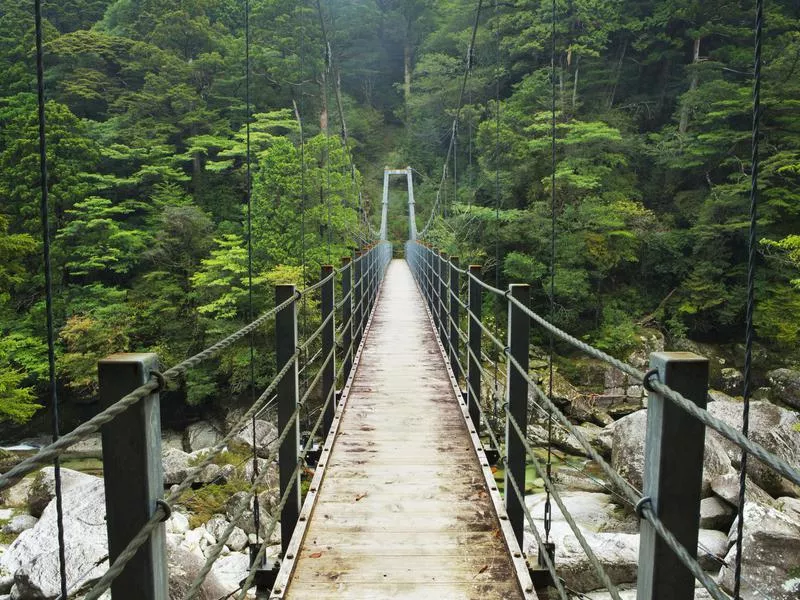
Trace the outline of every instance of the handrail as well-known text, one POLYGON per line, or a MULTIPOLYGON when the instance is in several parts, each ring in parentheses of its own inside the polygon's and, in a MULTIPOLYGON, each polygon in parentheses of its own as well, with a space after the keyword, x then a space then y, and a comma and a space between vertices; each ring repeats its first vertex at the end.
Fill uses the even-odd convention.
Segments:
MULTIPOLYGON (((506 298, 510 314, 514 311, 578 350, 610 365, 642 384, 646 389, 676 405, 689 415, 717 432, 788 480, 800 485, 800 472, 787 462, 746 437, 660 380, 656 371, 645 373, 578 339, 549 322, 508 291, 502 290, 481 280, 471 268, 464 271, 440 253, 411 240, 407 245, 407 259, 435 323, 434 334, 445 337, 441 342, 450 352, 453 372, 463 376, 471 414, 474 405, 477 413, 476 431, 480 422, 485 422, 487 433, 497 449, 502 448, 482 407, 481 390, 473 387, 473 366, 477 371, 477 381, 489 375, 482 363, 482 351, 476 353, 473 347, 480 349, 482 336, 486 338, 503 353, 508 365, 508 375, 521 376, 524 386, 538 402, 532 402, 555 419, 555 424, 573 436, 592 460, 597 464, 625 501, 636 507, 640 517, 650 524, 658 537, 676 554, 685 567, 709 592, 715 600, 727 599, 716 583, 708 577, 691 553, 695 549, 686 548, 660 519, 649 500, 634 488, 595 450, 583 434, 531 377, 512 352, 511 342, 505 345, 472 309, 472 301, 463 301, 455 287, 449 287, 452 273, 467 273, 471 293, 473 281, 478 290, 506 298), (470 331, 466 335, 452 316, 454 309, 465 309, 470 331), (463 367, 458 347, 461 342, 466 344, 468 368, 463 367), (477 326, 478 343, 474 343, 472 323, 477 326), (450 291, 446 294, 439 292, 445 289, 450 291)), ((534 454, 526 433, 510 410, 508 380, 504 408, 507 432, 522 443, 526 454, 574 531, 572 520, 550 478, 549 472, 534 454)), ((618 598, 618 594, 582 536, 575 532, 579 542, 613 597, 618 598)), ((539 545, 544 552, 543 542, 527 509, 518 484, 509 467, 507 474, 539 545)), ((554 566, 545 551, 544 562, 562 593, 554 566)), ((502 456, 503 462, 508 466, 508 456, 502 456)))
MULTIPOLYGON (((265 389, 226 435, 206 453, 200 463, 191 469, 182 482, 172 489, 166 499, 162 500, 110 567, 87 594, 87 599, 95 600, 105 593, 131 560, 165 519, 180 497, 250 421, 275 399, 281 402, 280 393, 272 395, 292 368, 298 373, 300 357, 313 341, 322 336, 323 347, 302 369, 309 367, 325 352, 325 357, 315 369, 315 373, 301 397, 295 397, 293 409, 267 458, 268 463, 275 459, 312 394, 320 384, 327 389, 326 399, 308 441, 299 456, 289 483, 281 482, 285 488, 280 505, 274 513, 267 537, 267 543, 285 505, 318 429, 324 421, 336 390, 335 381, 346 376, 347 360, 342 360, 337 372, 333 373, 333 385, 326 384, 324 376, 338 353, 348 357, 353 348, 355 335, 351 335, 348 349, 340 349, 336 337, 336 310, 350 304, 350 316, 343 327, 361 332, 377 297, 378 283, 391 259, 391 245, 385 242, 368 248, 358 259, 364 261, 357 279, 349 264, 341 270, 333 270, 300 292, 296 291, 289 297, 238 331, 141 385, 95 417, 0 477, 0 489, 9 486, 39 465, 50 461, 68 447, 86 437, 142 399, 164 388, 167 381, 175 381, 189 369, 218 354, 253 331, 271 317, 278 318, 280 313, 314 290, 322 289, 323 302, 329 302, 327 312, 319 326, 292 354, 265 389), (335 277, 339 274, 353 276, 354 284, 340 302, 335 302, 335 277), (334 334, 331 340, 324 332, 332 326, 334 334), (354 309, 353 304, 355 296, 360 297, 354 309), (326 285, 330 291, 326 301, 326 285)), ((247 503, 242 503, 229 526, 214 546, 198 576, 192 584, 186 598, 193 598, 222 550, 222 546, 231 534, 235 523, 242 515, 247 503)), ((252 482, 246 492, 251 499, 265 481, 268 471, 264 470, 252 482)), ((242 590, 242 596, 249 590, 256 567, 255 563, 242 590)), ((296 332, 297 311, 290 314, 296 332)))

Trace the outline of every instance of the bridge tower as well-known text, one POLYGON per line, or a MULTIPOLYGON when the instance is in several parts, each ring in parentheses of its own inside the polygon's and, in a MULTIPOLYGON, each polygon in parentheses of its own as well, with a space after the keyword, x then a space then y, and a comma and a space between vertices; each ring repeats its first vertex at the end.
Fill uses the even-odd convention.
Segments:
POLYGON ((388 199, 389 190, 388 185, 390 175, 406 175, 407 179, 408 201, 409 235, 409 240, 415 241, 417 237, 415 214, 415 206, 413 186, 412 168, 409 166, 404 169, 391 169, 387 166, 384 171, 382 209, 382 213, 380 233, 380 239, 383 241, 387 240, 388 199))

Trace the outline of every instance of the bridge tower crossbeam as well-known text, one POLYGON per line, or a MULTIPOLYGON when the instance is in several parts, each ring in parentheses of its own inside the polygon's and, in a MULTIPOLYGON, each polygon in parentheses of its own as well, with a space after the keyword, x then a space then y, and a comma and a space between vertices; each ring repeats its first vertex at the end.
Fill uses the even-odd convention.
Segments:
POLYGON ((405 175, 407 179, 408 201, 409 235, 409 240, 414 241, 417 239, 416 221, 415 214, 415 206, 413 186, 412 168, 409 166, 403 169, 392 169, 387 166, 384 171, 382 209, 380 236, 380 241, 387 241, 387 236, 389 180, 389 176, 394 175, 405 175))

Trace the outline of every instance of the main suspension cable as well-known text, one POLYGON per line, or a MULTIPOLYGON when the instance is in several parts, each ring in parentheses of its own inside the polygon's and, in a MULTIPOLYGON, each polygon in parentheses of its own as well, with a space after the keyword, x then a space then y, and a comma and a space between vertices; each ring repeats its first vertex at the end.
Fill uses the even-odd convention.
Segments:
MULTIPOLYGON (((56 384, 55 341, 53 309, 52 271, 50 247, 48 171, 46 135, 45 94, 43 54, 43 45, 41 0, 34 0, 35 16, 36 60, 39 157, 40 167, 40 190, 41 194, 40 211, 43 246, 43 259, 45 275, 46 315, 49 381, 52 421, 52 439, 55 443, 60 437, 59 399, 56 384)), ((62 486, 60 464, 60 460, 58 456, 53 459, 59 565, 61 598, 67 599, 67 585, 62 486)))
MULTIPOLYGON (((745 350, 743 380, 742 434, 747 438, 749 431, 749 417, 752 382, 752 351, 754 332, 753 318, 755 305, 755 285, 757 238, 758 181, 759 169, 760 104, 763 19, 763 0, 756 0, 756 10, 754 51, 754 76, 752 98, 751 176, 749 198, 750 202, 749 211, 750 220, 749 227, 745 350)), ((746 489, 748 454, 743 448, 741 457, 740 472, 734 582, 733 596, 735 600, 740 599, 744 521, 744 513, 746 489)))

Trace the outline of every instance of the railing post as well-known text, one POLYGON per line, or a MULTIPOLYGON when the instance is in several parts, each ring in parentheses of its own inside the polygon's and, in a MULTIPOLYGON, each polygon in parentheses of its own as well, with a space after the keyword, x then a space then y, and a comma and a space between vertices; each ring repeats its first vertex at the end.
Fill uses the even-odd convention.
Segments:
POLYGON ((459 257, 451 257, 450 261, 451 265, 450 272, 450 295, 449 299, 450 307, 449 315, 451 320, 449 328, 450 352, 450 358, 452 369, 457 379, 460 377, 459 358, 460 339, 458 328, 460 316, 459 294, 460 290, 460 282, 458 269, 459 263, 459 257))
POLYGON ((342 296, 343 300, 342 313, 343 332, 342 333, 343 359, 344 363, 343 376, 346 381, 352 368, 353 346, 353 330, 352 311, 353 307, 352 282, 352 263, 350 257, 344 257, 341 259, 342 271, 342 296))
MULTIPOLYGON (((652 511, 685 548, 691 556, 696 558, 704 455, 705 426, 673 403, 655 392, 649 392, 648 402, 643 491, 643 497, 649 497, 652 511)), ((640 542, 637 591, 639 600, 690 600, 694 598, 694 577, 655 531, 649 521, 642 519, 640 523, 640 542)), ((709 370, 708 360, 690 352, 657 352, 650 355, 650 368, 657 370, 658 380, 678 392, 701 408, 706 408, 709 370)))
POLYGON ((367 245, 362 258, 363 265, 362 272, 362 276, 364 283, 364 289, 363 293, 364 301, 364 312, 363 310, 364 326, 365 326, 366 319, 369 314, 371 307, 371 246, 367 245))
POLYGON ((433 251, 430 247, 426 245, 423 251, 425 270, 425 284, 426 288, 425 292, 425 300, 428 304, 428 309, 433 315, 433 251))
POLYGON ((480 275, 481 266, 470 264, 468 273, 474 277, 469 277, 469 295, 468 304, 470 313, 468 317, 469 354, 468 361, 468 406, 471 419, 476 432, 480 433, 481 428, 480 409, 481 377, 481 363, 482 331, 479 322, 482 316, 482 290, 476 280, 480 275))
POLYGON ((439 335, 443 344, 446 345, 448 326, 447 318, 448 310, 447 293, 448 295, 448 287, 446 279, 446 275, 449 269, 447 265, 448 255, 444 252, 440 252, 438 264, 439 305, 438 309, 439 321, 439 335))
MULTIPOLYGON (((522 431, 526 433, 527 423, 528 383, 524 376, 508 358, 507 363, 507 392, 508 412, 510 416, 506 418, 506 451, 507 459, 505 485, 505 503, 507 514, 519 544, 523 545, 524 507, 515 493, 509 479, 509 473, 513 477, 520 490, 524 493, 525 488, 526 454, 525 445, 510 422, 510 418, 514 419, 522 431)), ((507 335, 510 357, 516 361, 523 372, 527 375, 529 364, 529 347, 530 317, 517 306, 509 302, 507 335)), ((509 288, 509 295, 527 307, 530 302, 530 287, 526 284, 511 284, 509 288)))
POLYGON ((363 300, 363 260, 361 251, 356 251, 354 255, 353 264, 353 288, 354 292, 353 303, 353 356, 355 356, 356 351, 360 343, 362 333, 361 328, 363 321, 362 317, 364 307, 363 300))
MULTIPOLYGON (((112 564, 132 539, 153 515, 164 491, 161 451, 160 402, 157 390, 102 427, 102 441, 109 555, 109 560, 112 564)), ((165 546, 165 527, 161 525, 155 529, 147 541, 112 584, 111 590, 115 599, 128 600, 160 600, 168 596, 167 560, 165 546)), ((151 372, 158 369, 158 356, 152 353, 113 354, 98 362, 99 396, 102 408, 107 408, 132 391, 150 380, 151 372)))
MULTIPOLYGON (((276 354, 277 368, 281 368, 292 358, 292 365, 277 386, 278 409, 278 431, 282 433, 288 425, 288 433, 279 449, 279 464, 280 498, 289 490, 288 499, 280 516, 282 549, 286 552, 297 522, 301 506, 300 477, 291 480, 299 460, 298 444, 299 440, 299 420, 294 414, 298 404, 298 361, 294 356, 298 345, 297 324, 297 301, 292 301, 288 306, 277 312, 275 322, 276 354)), ((275 286, 275 303, 279 305, 295 296, 295 285, 285 284, 275 286)))
POLYGON ((434 313, 433 296, 433 257, 434 255, 432 249, 426 245, 424 252, 424 265, 426 276, 426 282, 427 288, 426 299, 429 310, 432 314, 434 313))
MULTIPOLYGON (((328 324, 322 330, 322 360, 331 355, 322 375, 322 399, 324 403, 335 386, 336 358, 335 347, 335 303, 334 296, 335 284, 334 269, 332 265, 323 265, 321 269, 321 279, 330 278, 321 288, 321 317, 323 321, 330 316, 328 324)), ((323 417, 323 431, 327 434, 333 421, 335 411, 336 401, 333 397, 328 404, 323 417)))
POLYGON ((369 254, 369 282, 370 298, 369 309, 367 313, 369 315, 373 309, 376 296, 376 275, 375 271, 376 263, 376 246, 373 245, 370 249, 369 254))

